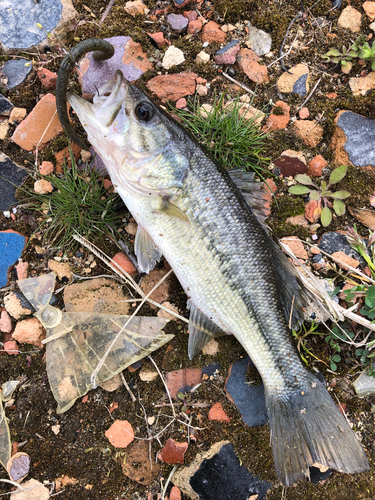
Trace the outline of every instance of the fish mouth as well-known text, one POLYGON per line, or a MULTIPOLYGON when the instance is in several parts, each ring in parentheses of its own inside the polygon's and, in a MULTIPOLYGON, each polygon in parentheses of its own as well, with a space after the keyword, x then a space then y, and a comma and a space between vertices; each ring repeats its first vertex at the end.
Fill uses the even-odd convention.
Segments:
POLYGON ((112 79, 102 86, 94 97, 92 103, 74 94, 70 93, 66 96, 69 103, 78 116, 79 120, 86 131, 90 142, 95 145, 96 139, 108 135, 109 130, 119 116, 121 110, 123 109, 121 124, 123 128, 126 120, 125 102, 129 89, 130 84, 125 79, 122 72, 118 69, 112 79))

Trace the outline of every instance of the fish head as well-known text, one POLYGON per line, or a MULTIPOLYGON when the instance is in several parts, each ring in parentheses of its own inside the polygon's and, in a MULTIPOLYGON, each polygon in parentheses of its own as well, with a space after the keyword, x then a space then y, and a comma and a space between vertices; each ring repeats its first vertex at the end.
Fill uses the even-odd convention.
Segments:
POLYGON ((121 71, 116 71, 114 77, 101 87, 91 103, 73 94, 68 94, 68 100, 88 135, 88 139, 102 159, 108 170, 114 184, 132 191, 154 195, 167 194, 176 187, 180 187, 189 164, 183 133, 170 118, 163 113, 141 90, 127 82, 121 71))

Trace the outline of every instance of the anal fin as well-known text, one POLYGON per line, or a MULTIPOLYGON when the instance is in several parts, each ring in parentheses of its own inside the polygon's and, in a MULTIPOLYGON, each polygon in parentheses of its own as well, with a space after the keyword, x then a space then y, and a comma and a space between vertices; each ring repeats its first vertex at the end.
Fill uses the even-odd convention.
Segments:
POLYGON ((162 255, 159 249, 144 228, 138 225, 138 227, 135 239, 135 253, 137 257, 138 261, 138 265, 139 269, 143 272, 148 273, 154 268, 156 264, 160 259, 162 255))
POLYGON ((194 356, 198 354, 201 350, 212 338, 222 336, 227 334, 198 309, 196 306, 190 303, 189 332, 189 336, 188 351, 189 359, 193 359, 194 356))

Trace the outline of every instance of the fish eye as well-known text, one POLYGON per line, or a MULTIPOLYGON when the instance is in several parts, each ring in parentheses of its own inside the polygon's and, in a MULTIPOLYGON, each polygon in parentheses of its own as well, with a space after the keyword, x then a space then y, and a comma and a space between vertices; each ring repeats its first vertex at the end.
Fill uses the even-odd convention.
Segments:
POLYGON ((153 106, 149 103, 146 101, 140 101, 142 102, 138 103, 135 109, 135 114, 138 119, 142 121, 146 122, 150 121, 153 116, 154 112, 153 106))

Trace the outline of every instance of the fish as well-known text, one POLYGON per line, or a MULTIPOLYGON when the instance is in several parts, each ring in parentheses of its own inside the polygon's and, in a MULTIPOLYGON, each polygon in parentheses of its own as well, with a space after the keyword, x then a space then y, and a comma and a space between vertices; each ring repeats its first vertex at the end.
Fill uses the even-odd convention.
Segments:
POLYGON ((362 445, 333 401, 324 384, 304 366, 290 337, 289 322, 294 329, 303 321, 303 310, 309 300, 291 264, 265 228, 259 193, 259 183, 254 183, 250 173, 238 171, 230 172, 214 161, 206 150, 176 121, 137 87, 127 82, 121 71, 117 71, 111 80, 101 87, 91 103, 70 92, 67 98, 86 132, 88 139, 102 159, 110 175, 113 184, 138 225, 135 241, 135 252, 140 270, 147 274, 164 255, 187 295, 190 312, 188 354, 191 359, 212 336, 233 334, 247 352, 260 374, 264 385, 272 451, 277 474, 283 485, 288 486, 309 475, 309 467, 318 464, 346 473, 357 473, 368 470, 368 462, 362 445))

